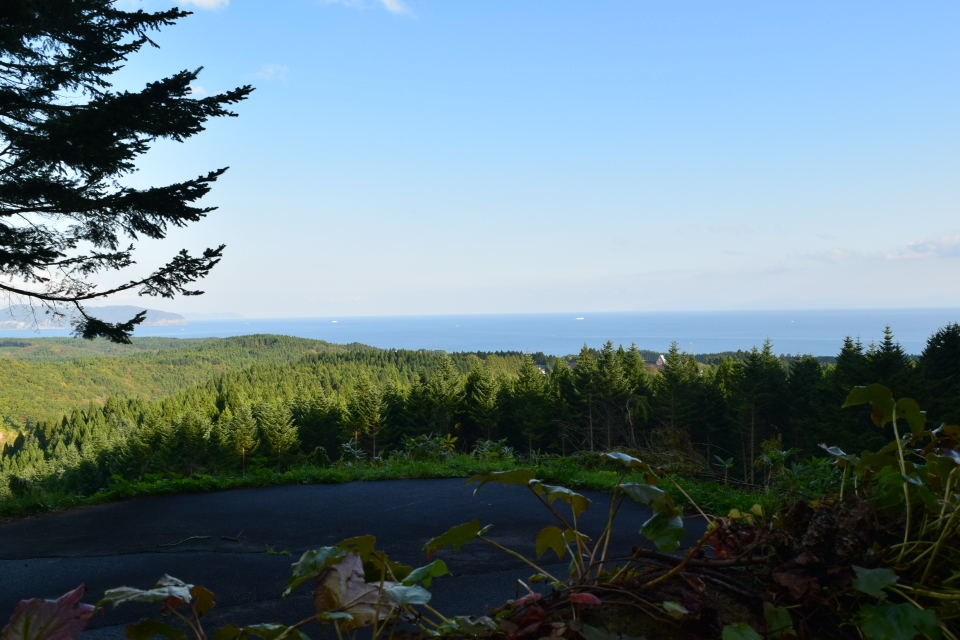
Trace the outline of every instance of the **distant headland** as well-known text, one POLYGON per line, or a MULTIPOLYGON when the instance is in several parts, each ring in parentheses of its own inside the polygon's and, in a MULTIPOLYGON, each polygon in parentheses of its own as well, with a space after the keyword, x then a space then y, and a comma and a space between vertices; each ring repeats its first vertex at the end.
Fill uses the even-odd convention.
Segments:
MULTIPOLYGON (((64 317, 56 317, 41 306, 35 308, 28 305, 12 305, 0 311, 0 330, 29 330, 62 329, 69 328, 76 313, 72 314, 68 311, 64 317)), ((114 305, 116 306, 86 307, 87 314, 110 323, 126 322, 142 311, 146 311, 147 315, 141 326, 163 326, 188 325, 187 319, 179 314, 129 305, 114 305)))

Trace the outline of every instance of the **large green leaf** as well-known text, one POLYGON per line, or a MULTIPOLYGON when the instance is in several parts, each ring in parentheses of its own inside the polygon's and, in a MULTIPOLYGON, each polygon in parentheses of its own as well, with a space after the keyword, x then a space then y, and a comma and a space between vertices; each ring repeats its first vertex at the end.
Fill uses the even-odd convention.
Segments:
POLYGON ((677 508, 671 496, 666 492, 658 487, 648 484, 630 483, 618 484, 618 488, 635 501, 651 507, 655 512, 673 516, 682 513, 677 508))
POLYGON ((329 546, 305 552, 297 563, 292 564, 293 574, 287 588, 282 595, 285 599, 293 590, 305 581, 319 576, 325 569, 339 561, 346 555, 347 551, 337 546, 329 546))
POLYGON ((586 640, 645 640, 644 636, 639 638, 618 632, 614 632, 604 628, 598 628, 588 624, 583 623, 580 629, 580 632, 586 640))
MULTIPOLYGON (((286 633, 289 627, 285 625, 273 623, 260 623, 262 624, 251 625, 244 627, 243 631, 245 635, 253 635, 268 640, 273 640, 286 633)), ((292 632, 285 637, 305 638, 297 629, 292 632)))
POLYGON ((896 405, 896 409, 897 417, 906 421, 910 427, 914 436, 918 436, 922 434, 925 428, 927 420, 926 413, 920 409, 919 404, 914 400, 910 398, 901 398, 896 405))
POLYGON ((536 541, 536 551, 538 558, 542 557, 545 552, 549 549, 553 549, 561 560, 564 558, 566 551, 565 537, 563 532, 558 526, 548 526, 539 532, 536 541))
POLYGON ((204 587, 199 585, 191 586, 190 593, 193 598, 194 608, 199 618, 205 616, 208 611, 216 606, 215 601, 215 595, 210 591, 204 587))
POLYGON ((85 591, 85 585, 80 586, 55 600, 32 599, 20 601, 8 623, 0 633, 0 640, 72 640, 78 636, 87 625, 95 610, 94 606, 79 602, 85 591))
POLYGON ((163 636, 171 640, 186 640, 187 636, 185 631, 155 620, 150 619, 146 619, 137 624, 131 624, 126 627, 126 638, 129 640, 149 640, 157 636, 163 636))
POLYGON ((479 519, 453 527, 443 534, 428 541, 424 546, 424 550, 428 559, 437 551, 448 546, 453 546, 457 552, 463 545, 476 539, 491 527, 489 526, 481 528, 479 519))
POLYGON ((502 471, 495 471, 485 474, 475 475, 466 482, 467 485, 479 481, 480 483, 473 492, 475 496, 481 487, 490 482, 499 482, 505 485, 510 484, 527 486, 529 482, 535 478, 536 474, 533 470, 524 468, 502 471))
POLYGON ((289 627, 281 624, 267 623, 252 625, 241 628, 243 629, 231 625, 218 630, 214 636, 214 640, 234 640, 240 638, 245 638, 252 635, 267 640, 275 640, 286 633, 285 638, 290 638, 293 640, 310 640, 307 636, 299 631, 298 629, 288 632, 289 627))
POLYGON ((398 606, 408 605, 427 604, 431 598, 431 593, 424 588, 418 585, 399 585, 383 590, 383 597, 385 601, 398 606))
POLYGON ((359 556, 363 559, 374 552, 376 544, 376 537, 372 535, 365 535, 346 539, 338 543, 334 546, 359 556))
POLYGON ((368 581, 377 582, 381 580, 391 580, 391 574, 399 581, 403 580, 413 571, 413 567, 390 559, 384 552, 376 552, 368 555, 367 557, 363 558, 364 568, 368 581), (385 570, 389 567, 389 571, 385 570))
POLYGON ((240 637, 243 630, 239 627, 235 625, 228 625, 217 630, 214 634, 213 639, 216 640, 234 640, 240 637))
POLYGON ((529 484, 536 493, 546 496, 549 503, 551 504, 558 498, 570 505, 575 517, 579 517, 580 514, 588 509, 592 501, 584 496, 565 487, 544 484, 537 480, 531 480, 529 484))
POLYGON ((870 403, 873 407, 872 418, 874 422, 878 427, 882 428, 892 420, 895 406, 891 391, 883 385, 873 384, 874 385, 855 387, 850 393, 842 407, 848 407, 866 403, 870 403))
POLYGON ((765 619, 767 624, 767 632, 766 637, 772 640, 781 640, 788 635, 796 636, 797 634, 793 626, 792 618, 789 609, 785 607, 778 607, 770 602, 764 602, 763 606, 765 619))
POLYGON ((895 572, 888 568, 868 569, 857 566, 853 566, 856 576, 854 583, 854 587, 860 591, 881 599, 886 596, 884 589, 897 583, 898 577, 895 572))
POLYGON ((636 458, 621 452, 607 452, 600 455, 601 459, 621 463, 625 469, 636 469, 644 473, 651 473, 652 469, 648 464, 636 458))
POLYGON ((451 574, 447 566, 442 559, 438 559, 426 565, 415 569, 402 579, 402 583, 406 585, 411 585, 418 582, 422 582, 427 587, 431 586, 433 578, 451 574))
POLYGON ((859 628, 869 640, 913 640, 921 633, 931 640, 940 640, 942 632, 937 615, 934 611, 920 609, 911 603, 898 603, 883 602, 878 604, 865 605, 859 613, 860 623, 859 628))
POLYGON ((107 590, 101 600, 97 604, 97 608, 110 603, 115 608, 121 604, 132 602, 148 603, 166 601, 168 606, 175 607, 188 603, 192 598, 191 589, 193 585, 186 584, 179 580, 168 575, 163 575, 153 589, 143 590, 127 587, 121 587, 107 590))
POLYGON ((859 457, 851 454, 847 454, 838 447, 821 444, 820 447, 826 451, 830 455, 834 457, 836 466, 841 467, 857 467, 860 463, 859 457))
POLYGON ((685 534, 682 518, 676 515, 672 516, 665 514, 657 513, 642 526, 640 533, 649 539, 664 553, 670 553, 678 549, 685 534))
POLYGON ((722 640, 764 640, 749 624, 741 622, 724 627, 722 634, 722 640))

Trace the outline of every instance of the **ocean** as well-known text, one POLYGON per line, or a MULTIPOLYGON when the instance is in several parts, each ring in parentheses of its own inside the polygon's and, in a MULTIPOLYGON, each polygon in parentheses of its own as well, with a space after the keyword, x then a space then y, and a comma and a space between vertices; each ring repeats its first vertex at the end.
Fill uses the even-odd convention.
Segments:
MULTIPOLYGON (((684 352, 699 353, 748 350, 770 338, 776 353, 830 356, 838 354, 845 336, 859 337, 864 345, 882 340, 885 325, 891 325, 897 340, 909 354, 920 354, 931 334, 946 324, 960 322, 960 309, 855 310, 581 313, 297 318, 190 321, 187 326, 141 327, 134 335, 189 338, 224 337, 253 334, 278 334, 343 343, 358 342, 382 348, 422 349, 454 351, 527 351, 558 355, 577 353, 584 344, 599 348, 608 340, 625 347, 635 342, 639 348, 665 352, 674 340, 684 352)), ((69 330, 20 331, 0 331, 0 337, 69 336, 69 330)))

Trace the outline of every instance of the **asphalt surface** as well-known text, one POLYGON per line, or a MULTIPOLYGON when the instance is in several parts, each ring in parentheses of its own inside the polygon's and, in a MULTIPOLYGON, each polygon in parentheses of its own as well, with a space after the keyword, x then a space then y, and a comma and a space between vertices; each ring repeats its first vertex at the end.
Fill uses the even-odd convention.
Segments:
MULTIPOLYGON (((311 585, 305 584, 285 601, 280 597, 290 578, 290 566, 303 552, 359 535, 376 535, 379 547, 394 559, 417 567, 425 563, 423 543, 452 527, 475 519, 494 525, 487 536, 531 558, 537 532, 555 520, 525 487, 488 484, 475 496, 460 478, 274 487, 203 494, 149 497, 0 524, 0 628, 21 599, 36 597, 53 599, 83 583, 88 589, 84 602, 96 602, 106 589, 121 586, 149 588, 165 573, 192 584, 203 585, 217 594, 217 607, 208 617, 210 630, 223 624, 292 623, 312 615, 311 585)), ((522 562, 477 540, 456 553, 449 549, 439 553, 454 575, 433 582, 431 605, 446 615, 476 615, 517 595, 517 579, 525 580, 534 572, 522 562)), ((158 605, 126 605, 96 616, 84 638, 109 640, 124 638, 124 625, 158 613, 158 605)), ((611 551, 624 555, 641 542, 638 531, 651 512, 641 505, 627 501, 618 516, 611 551)), ((606 524, 610 495, 585 492, 595 503, 581 517, 581 529, 595 538, 606 524)), ((704 529, 698 520, 688 519, 686 546, 696 541, 704 529)), ((556 574, 567 568, 548 550, 544 566, 556 574)))

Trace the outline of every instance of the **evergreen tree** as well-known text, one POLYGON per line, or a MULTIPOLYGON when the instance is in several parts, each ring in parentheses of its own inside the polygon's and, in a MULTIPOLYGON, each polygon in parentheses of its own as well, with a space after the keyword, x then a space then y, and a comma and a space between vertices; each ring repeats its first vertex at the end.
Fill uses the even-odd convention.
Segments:
POLYGON ((499 384, 490 371, 485 362, 481 361, 474 365, 465 380, 464 402, 467 415, 474 427, 472 434, 474 441, 481 439, 490 440, 495 440, 497 435, 496 428, 499 420, 498 413, 498 400, 499 384))
POLYGON ((377 438, 385 422, 386 407, 382 390, 364 374, 355 388, 353 388, 349 405, 351 424, 355 440, 359 442, 363 439, 369 439, 371 443, 371 457, 377 457, 377 438))
POLYGON ((286 403, 273 401, 261 401, 254 406, 253 413, 260 436, 260 447, 258 451, 271 460, 275 464, 282 466, 289 462, 299 446, 299 436, 289 407, 286 403))
POLYGON ((546 376, 536 365, 528 354, 517 378, 509 390, 506 417, 513 432, 515 441, 522 441, 529 453, 541 447, 548 447, 553 444, 555 429, 551 428, 546 376))
POLYGON ((565 455, 576 447, 579 433, 579 417, 576 410, 578 395, 574 373, 567 362, 558 360, 550 375, 549 381, 550 401, 552 409, 552 419, 557 428, 557 436, 560 440, 561 454, 565 455))
POLYGON ((457 418, 462 410, 463 394, 463 379, 449 355, 443 354, 437 368, 429 379, 428 390, 428 396, 431 407, 429 424, 430 430, 445 436, 451 435, 454 427, 458 422, 457 418))
POLYGON ((741 437, 741 446, 744 464, 744 481, 753 483, 755 479, 756 463, 762 442, 778 435, 777 426, 782 423, 784 405, 786 393, 786 374, 780 362, 772 352, 772 344, 768 339, 761 350, 754 347, 745 359, 738 363, 736 381, 737 411, 741 437))
POLYGON ((251 454, 260 447, 260 434, 256 420, 249 405, 241 404, 236 407, 235 411, 224 419, 226 430, 229 435, 229 443, 239 460, 241 473, 245 475, 251 454))
POLYGON ((673 429, 689 430, 696 418, 696 408, 700 373, 695 359, 689 354, 680 351, 678 343, 673 341, 666 355, 664 367, 653 383, 656 393, 656 413, 664 426, 673 429))
POLYGON ((933 420, 950 424, 960 424, 960 325, 952 323, 940 329, 929 338, 918 362, 918 382, 915 397, 933 420))
POLYGON ((156 13, 119 11, 112 0, 6 0, 0 9, 0 241, 0 273, 13 279, 0 282, 0 290, 31 301, 39 301, 54 311, 71 304, 82 316, 75 329, 86 338, 102 336, 125 343, 142 314, 124 323, 107 323, 85 314, 84 302, 122 290, 167 297, 177 294, 194 295, 188 285, 203 277, 219 261, 223 247, 208 249, 195 258, 184 250, 152 273, 98 291, 90 278, 102 271, 120 271, 134 264, 132 243, 125 248, 123 237, 162 239, 170 226, 183 226, 201 219, 213 208, 193 206, 226 169, 173 185, 143 189, 122 186, 121 180, 135 170, 135 160, 160 139, 182 141, 202 131, 208 118, 234 115, 225 106, 245 99, 253 89, 249 86, 200 99, 190 89, 200 70, 184 71, 149 84, 139 92, 111 92, 109 77, 124 66, 126 59, 146 44, 155 45, 146 34, 190 14, 174 8, 156 13))
POLYGON ((816 448, 819 442, 810 438, 816 434, 819 417, 817 410, 817 394, 823 378, 823 369, 819 362, 811 356, 797 357, 790 365, 787 380, 787 387, 789 430, 784 433, 784 440, 792 447, 802 448, 809 453, 817 453, 816 448))
POLYGON ((876 428, 868 415, 854 407, 841 408, 853 387, 868 385, 874 382, 868 357, 865 353, 861 341, 846 337, 835 364, 827 370, 822 379, 818 395, 818 412, 820 419, 816 427, 815 436, 818 442, 836 446, 849 451, 861 451, 866 448, 877 449, 883 446, 885 438, 876 428))
POLYGON ((587 448, 591 451, 595 451, 595 426, 596 418, 595 413, 597 397, 597 364, 585 343, 577 358, 574 374, 575 387, 577 392, 577 400, 576 404, 585 438, 587 448))
POLYGON ((871 382, 884 385, 894 391, 894 397, 901 397, 904 388, 908 383, 907 379, 912 370, 912 361, 903 350, 899 343, 895 342, 891 327, 887 325, 884 330, 884 338, 878 347, 867 356, 867 365, 871 382))

